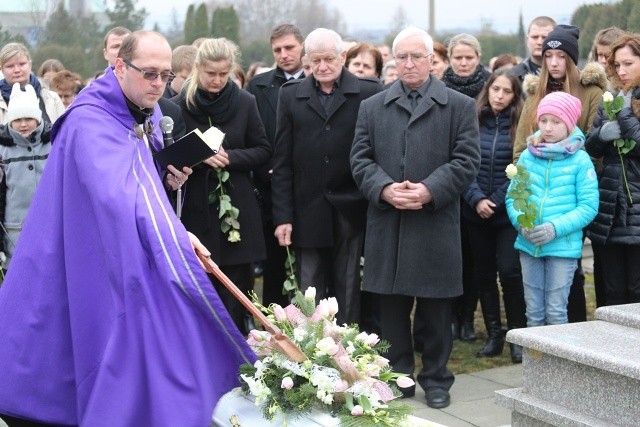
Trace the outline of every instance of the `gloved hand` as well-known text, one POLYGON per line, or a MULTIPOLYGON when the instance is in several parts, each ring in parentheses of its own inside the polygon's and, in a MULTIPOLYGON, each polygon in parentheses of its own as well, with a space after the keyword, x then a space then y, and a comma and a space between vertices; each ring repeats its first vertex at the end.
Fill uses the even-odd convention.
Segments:
POLYGON ((600 129, 599 135, 602 141, 612 141, 617 139, 621 137, 621 131, 618 122, 614 120, 615 121, 609 121, 603 124, 600 129))
POLYGON ((536 226, 531 230, 530 235, 530 239, 528 239, 530 242, 537 246, 543 245, 551 241, 556 238, 556 233, 555 228, 552 223, 544 223, 544 224, 536 226))
POLYGON ((519 232, 525 239, 531 243, 533 243, 531 240, 531 234, 533 231, 533 229, 528 229, 521 226, 519 226, 519 232))

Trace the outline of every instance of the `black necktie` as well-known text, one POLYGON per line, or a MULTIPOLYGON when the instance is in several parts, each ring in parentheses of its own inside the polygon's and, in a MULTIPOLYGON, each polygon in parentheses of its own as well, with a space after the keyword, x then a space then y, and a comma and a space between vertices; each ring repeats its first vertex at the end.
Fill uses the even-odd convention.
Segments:
POLYGON ((412 109, 413 110, 415 110, 418 104, 418 98, 421 96, 419 92, 415 90, 411 90, 408 95, 411 101, 412 109))

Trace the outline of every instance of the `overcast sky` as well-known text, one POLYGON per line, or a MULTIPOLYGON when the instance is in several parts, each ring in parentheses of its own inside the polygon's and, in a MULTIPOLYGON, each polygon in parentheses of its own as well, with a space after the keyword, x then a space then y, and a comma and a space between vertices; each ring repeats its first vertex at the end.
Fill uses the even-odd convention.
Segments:
MULTIPOLYGON (((482 21, 492 22, 494 30, 503 33, 513 33, 517 31, 519 13, 522 11, 525 25, 536 16, 543 15, 551 16, 559 23, 569 23, 572 15, 576 8, 584 4, 603 3, 612 2, 607 0, 474 0, 435 0, 436 31, 465 28, 471 31, 480 28, 482 21)), ((428 10, 429 0, 326 0, 328 4, 340 10, 350 32, 374 29, 386 29, 392 26, 394 18, 401 4, 410 23, 428 30, 428 10)), ((142 0, 137 2, 149 12, 149 17, 146 23, 149 28, 157 21, 163 29, 171 23, 171 11, 173 7, 177 8, 179 19, 183 21, 189 1, 179 2, 172 0, 142 0)))

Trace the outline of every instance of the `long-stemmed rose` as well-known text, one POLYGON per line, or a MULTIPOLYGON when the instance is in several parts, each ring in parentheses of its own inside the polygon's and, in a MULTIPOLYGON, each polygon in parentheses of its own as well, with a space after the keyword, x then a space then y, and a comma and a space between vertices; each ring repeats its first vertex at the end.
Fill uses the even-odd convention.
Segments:
MULTIPOLYGON (((636 141, 628 139, 618 138, 613 141, 614 146, 616 147, 620 158, 623 178, 630 204, 633 202, 626 176, 626 171, 623 156, 632 150, 636 146, 636 141)), ((612 94, 608 91, 603 94, 603 108, 610 121, 615 121, 618 114, 622 109, 624 102, 624 97, 620 95, 614 98, 612 94)))
POLYGON ((215 189, 209 195, 209 204, 218 203, 218 214, 221 221, 221 231, 227 235, 227 240, 232 243, 241 241, 240 231, 240 224, 238 220, 239 213, 239 209, 232 205, 231 198, 227 191, 227 185, 230 185, 230 175, 227 170, 219 168, 215 168, 218 183, 215 189))
POLYGON ((534 222, 538 214, 538 209, 536 204, 528 199, 533 194, 529 188, 531 184, 530 179, 530 174, 522 163, 517 165, 509 164, 505 170, 508 179, 513 180, 507 195, 513 200, 513 207, 522 213, 517 218, 519 225, 526 229, 532 229, 534 226, 534 222))

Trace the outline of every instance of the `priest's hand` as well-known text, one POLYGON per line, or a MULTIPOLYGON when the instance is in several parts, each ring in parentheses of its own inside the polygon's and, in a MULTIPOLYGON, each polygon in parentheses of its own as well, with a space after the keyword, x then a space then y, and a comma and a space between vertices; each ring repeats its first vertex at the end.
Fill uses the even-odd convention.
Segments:
POLYGON ((188 167, 183 167, 182 172, 178 171, 178 169, 169 164, 167 168, 169 172, 166 176, 165 182, 168 187, 173 191, 175 191, 183 185, 187 181, 188 177, 194 171, 188 167))
MULTIPOLYGON (((211 254, 208 250, 200 241, 195 235, 190 232, 187 232, 191 243, 192 248, 196 254, 197 255, 198 253, 204 256, 205 257, 209 257, 212 255, 211 254)), ((199 258, 198 259, 203 268, 207 269, 199 258)))

